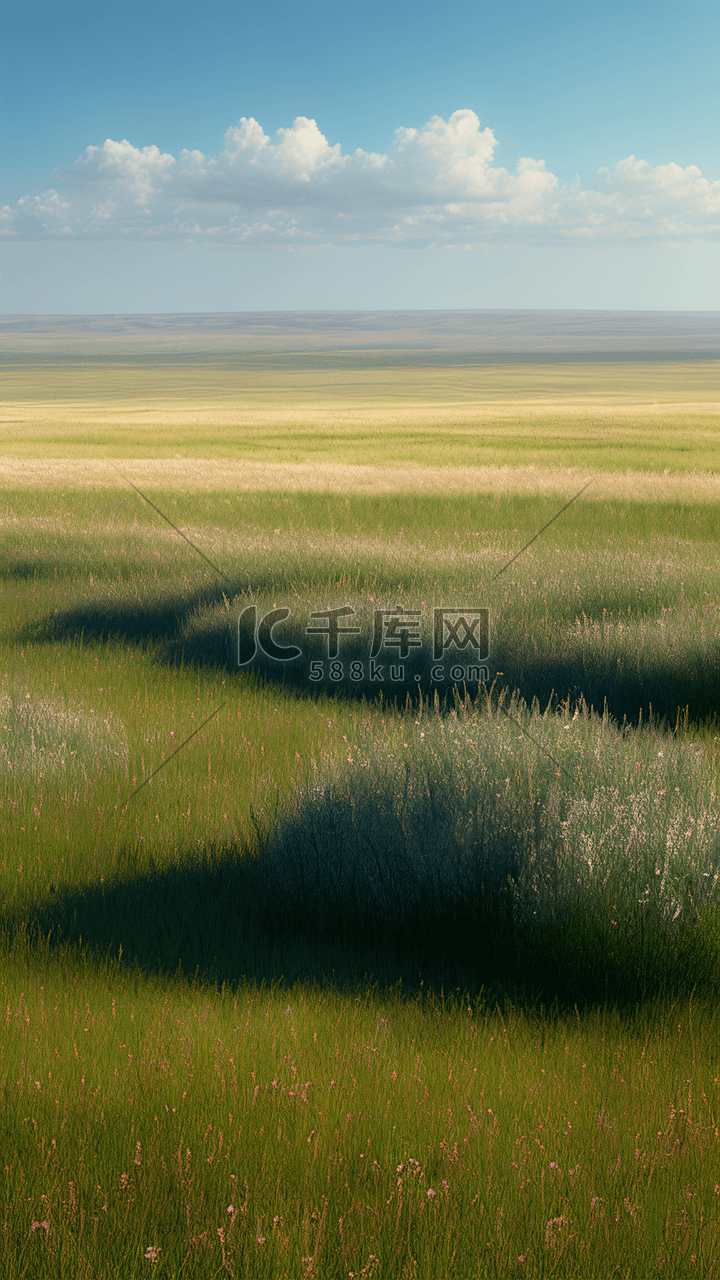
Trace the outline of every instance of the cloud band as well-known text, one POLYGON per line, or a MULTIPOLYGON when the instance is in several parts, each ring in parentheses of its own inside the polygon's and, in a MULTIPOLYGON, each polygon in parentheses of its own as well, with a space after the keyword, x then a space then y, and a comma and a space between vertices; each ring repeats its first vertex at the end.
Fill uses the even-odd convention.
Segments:
POLYGON ((520 157, 513 173, 493 164, 496 138, 471 109, 455 111, 447 121, 436 115, 420 129, 399 128, 387 153, 343 153, 339 143, 331 145, 311 118, 299 117, 271 139, 254 118, 245 118, 225 131, 223 151, 211 159, 198 150, 182 150, 177 158, 153 145, 137 149, 127 140, 88 146, 74 170, 55 171, 63 193, 51 188, 39 195, 29 194, 0 210, 0 234, 30 239, 176 240, 235 245, 317 246, 323 244, 396 244, 441 249, 470 249, 514 241, 543 244, 638 240, 679 243, 690 240, 716 239, 720 230, 720 182, 706 179, 696 166, 652 165, 631 155, 609 170, 600 169, 591 184, 562 184, 542 160, 520 157))

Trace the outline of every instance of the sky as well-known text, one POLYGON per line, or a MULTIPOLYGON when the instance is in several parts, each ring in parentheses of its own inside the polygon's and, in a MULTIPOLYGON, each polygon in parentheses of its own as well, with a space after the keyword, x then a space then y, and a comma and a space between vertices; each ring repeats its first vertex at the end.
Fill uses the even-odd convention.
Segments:
POLYGON ((535 308, 718 310, 720 293, 720 97, 717 75, 720 13, 716 0, 610 2, 513 0, 440 6, 421 0, 381 3, 247 3, 128 0, 122 5, 25 3, 7 14, 0 35, 0 309, 4 315, 338 309, 535 308))

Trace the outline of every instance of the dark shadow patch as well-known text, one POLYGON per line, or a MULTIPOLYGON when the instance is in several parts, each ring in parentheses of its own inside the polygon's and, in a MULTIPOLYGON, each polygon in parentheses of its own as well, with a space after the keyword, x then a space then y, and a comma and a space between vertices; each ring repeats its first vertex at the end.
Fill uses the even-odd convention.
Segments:
MULTIPOLYGON (((249 667, 269 684, 306 695, 318 692, 403 704, 409 699, 454 704, 456 695, 474 697, 494 683, 497 693, 504 687, 517 692, 529 706, 537 701, 541 707, 586 704, 601 713, 605 708, 618 723, 635 724, 653 719, 674 727, 679 717, 698 724, 720 718, 720 639, 687 643, 682 652, 638 653, 610 647, 608 652, 599 652, 563 633, 560 622, 552 635, 536 639, 532 654, 519 645, 507 628, 496 639, 491 633, 489 658, 470 658, 468 651, 451 648, 437 661, 427 640, 405 657, 385 651, 371 665, 368 629, 362 636, 344 638, 341 662, 328 658, 327 643, 304 635, 304 627, 289 617, 274 633, 282 645, 302 648, 303 656, 286 662, 272 661, 259 650, 249 667), (313 681, 313 662, 322 679, 313 681), (353 679, 353 662, 359 677, 353 679)), ((197 616, 176 646, 177 659, 239 671, 237 629, 222 618, 197 616)), ((249 623, 244 636, 245 653, 253 651, 249 623)))
MULTIPOLYGON (((403 705, 420 700, 453 704, 457 692, 473 697, 489 685, 517 690, 528 705, 585 704, 630 724, 651 719, 674 727, 679 717, 700 724, 720 717, 720 638, 685 632, 682 648, 638 646, 633 636, 623 645, 611 633, 618 619, 633 622, 658 616, 652 587, 647 590, 647 614, 639 606, 637 593, 615 589, 589 597, 581 603, 585 624, 608 624, 610 641, 573 635, 578 606, 560 598, 547 601, 556 624, 551 628, 541 619, 533 636, 531 621, 519 616, 516 640, 512 617, 500 617, 497 628, 490 612, 490 657, 452 646, 437 659, 433 651, 432 616, 425 605, 420 646, 384 648, 372 657, 374 605, 369 605, 364 582, 354 583, 345 590, 318 572, 316 581, 303 581, 304 599, 289 590, 281 575, 261 574, 253 582, 250 597, 246 579, 233 586, 210 584, 189 592, 165 591, 150 597, 101 597, 65 610, 25 627, 15 638, 36 643, 119 641, 131 645, 151 645, 156 660, 172 665, 188 664, 233 673, 249 670, 269 685, 313 697, 320 693, 403 705), (276 601, 289 600, 289 617, 279 620, 271 634, 280 648, 301 653, 287 662, 268 657, 253 637, 253 619, 246 617, 239 641, 238 618, 252 601, 257 601, 257 623, 276 601), (324 609, 329 599, 356 608, 356 615, 339 620, 341 627, 361 625, 360 635, 343 634, 335 657, 327 635, 306 635, 307 625, 329 627, 309 614, 324 609), (314 590, 318 604, 308 603, 314 590)), ((371 589, 375 600, 393 599, 402 585, 397 574, 380 579, 376 573, 371 589)), ((700 633, 698 617, 691 622, 700 633)))
POLYGON ((720 717, 720 646, 720 641, 660 659, 649 654, 642 662, 632 662, 633 655, 589 655, 578 652, 574 659, 558 660, 552 651, 545 654, 536 652, 531 658, 518 653, 515 646, 495 649, 493 657, 495 667, 504 673, 502 679, 530 705, 536 700, 541 707, 554 707, 566 702, 572 707, 583 703, 601 714, 605 709, 615 721, 632 725, 650 721, 672 728, 679 722, 712 723, 720 717))
POLYGON ((131 597, 102 598, 72 607, 28 625, 18 632, 17 639, 21 641, 31 640, 36 643, 52 643, 82 640, 86 642, 103 643, 112 640, 133 644, 145 642, 176 642, 188 620, 199 611, 223 602, 224 589, 211 585, 188 592, 159 592, 151 598, 131 597))
POLYGON ((197 862, 153 874, 124 876, 75 891, 51 893, 45 900, 2 922, 11 936, 19 934, 46 940, 49 949, 67 945, 83 947, 95 960, 120 959, 123 967, 166 977, 182 974, 216 986, 235 986, 244 981, 273 986, 303 982, 350 992, 369 982, 388 990, 400 983, 409 994, 425 988, 476 991, 488 988, 453 955, 439 953, 437 942, 425 948, 420 940, 403 950, 370 936, 350 942, 316 935, 306 928, 294 928, 278 919, 271 928, 266 927, 272 911, 272 895, 255 868, 236 847, 205 849, 197 862))
POLYGON ((629 1008, 643 1000, 715 988, 720 974, 720 934, 717 912, 677 928, 643 913, 631 895, 604 911, 601 894, 537 925, 514 891, 529 874, 550 893, 561 871, 554 834, 558 813, 512 794, 458 820, 458 794, 447 795, 428 778, 428 785, 399 799, 395 784, 382 794, 354 785, 352 792, 307 793, 292 810, 256 832, 254 845, 213 845, 180 854, 177 864, 139 873, 137 847, 121 850, 115 874, 104 882, 50 893, 41 901, 4 915, 8 933, 43 938, 49 948, 67 944, 84 948, 94 959, 110 958, 148 974, 193 976, 212 984, 303 982, 349 991, 371 982, 385 989, 402 984, 404 992, 461 990, 531 1004, 557 1002, 568 1010, 605 1001, 629 1008))
POLYGON ((58 578, 71 578, 77 576, 77 566, 73 567, 69 561, 58 560, 54 563, 44 559, 40 561, 29 559, 14 558, 5 562, 0 570, 0 579, 11 582, 52 580, 58 578))

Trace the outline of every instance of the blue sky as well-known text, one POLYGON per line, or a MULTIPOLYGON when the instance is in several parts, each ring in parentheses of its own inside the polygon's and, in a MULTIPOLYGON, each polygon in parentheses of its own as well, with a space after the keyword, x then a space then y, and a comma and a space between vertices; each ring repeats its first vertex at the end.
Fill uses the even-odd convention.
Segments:
POLYGON ((209 3, 35 4, 30 0, 5 19, 1 45, 3 178, 0 199, 2 310, 9 313, 414 307, 550 306, 716 310, 720 282, 719 11, 717 3, 528 3, 431 5, 427 2, 353 5, 209 3))

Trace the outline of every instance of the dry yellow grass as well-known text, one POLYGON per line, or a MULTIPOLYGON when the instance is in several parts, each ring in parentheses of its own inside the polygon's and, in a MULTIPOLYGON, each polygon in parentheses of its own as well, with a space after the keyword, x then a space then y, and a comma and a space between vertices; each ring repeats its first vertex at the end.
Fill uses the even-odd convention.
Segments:
POLYGON ((111 483, 103 463, 113 457, 154 482, 200 487, 279 488, 368 492, 482 492, 573 492, 590 473, 613 473, 595 492, 601 496, 662 497, 717 501, 716 487, 692 474, 720 471, 720 385, 719 362, 398 368, 274 368, 258 359, 252 368, 210 362, 172 366, 166 362, 142 363, 14 365, 0 375, 7 402, 0 418, 4 448, 3 477, 9 483, 48 483, 43 462, 53 459, 52 474, 72 485, 111 483), (621 478, 628 470, 638 474, 638 481, 621 478), (21 473, 11 459, 26 459, 21 473))
POLYGON ((201 492, 226 491, 248 492, 259 491, 318 492, 345 494, 434 494, 447 497, 477 494, 555 495, 569 498, 592 478, 593 483, 584 496, 586 500, 700 503, 720 503, 720 474, 699 473, 682 475, 645 472, 594 472, 582 467, 503 466, 445 467, 359 465, 324 463, 265 463, 249 460, 238 461, 178 458, 33 458, 0 456, 0 488, 82 489, 123 487, 123 476, 138 485, 158 489, 201 492))

